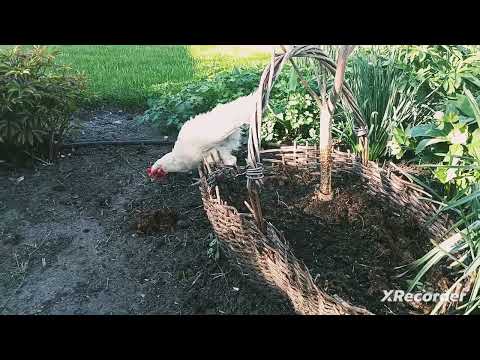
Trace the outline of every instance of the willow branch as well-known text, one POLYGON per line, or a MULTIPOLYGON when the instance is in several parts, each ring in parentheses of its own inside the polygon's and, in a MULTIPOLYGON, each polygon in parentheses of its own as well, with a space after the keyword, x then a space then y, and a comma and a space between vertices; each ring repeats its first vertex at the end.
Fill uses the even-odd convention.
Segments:
MULTIPOLYGON (((315 100, 320 110, 322 106, 322 102, 319 97, 313 90, 309 85, 308 83, 303 77, 300 71, 291 57, 289 60, 293 67, 298 77, 300 82, 304 87, 306 90, 315 100)), ((281 47, 283 49, 286 54, 287 50, 286 49, 282 44, 281 47)))

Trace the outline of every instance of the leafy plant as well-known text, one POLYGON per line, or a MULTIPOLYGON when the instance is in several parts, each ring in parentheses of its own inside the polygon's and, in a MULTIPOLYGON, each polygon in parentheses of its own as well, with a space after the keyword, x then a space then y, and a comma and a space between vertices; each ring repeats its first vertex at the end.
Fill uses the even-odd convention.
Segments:
POLYGON ((290 143, 296 141, 300 143, 307 141, 315 143, 318 142, 319 128, 319 111, 314 101, 309 94, 297 93, 291 93, 286 95, 285 101, 276 100, 278 101, 272 101, 268 111, 262 124, 262 135, 264 140, 271 143, 275 142, 290 143))
POLYGON ((210 258, 212 258, 216 261, 218 261, 220 257, 220 244, 217 238, 210 234, 210 237, 209 237, 211 240, 208 246, 207 252, 207 256, 210 258))
POLYGON ((434 99, 438 102, 461 91, 465 85, 472 87, 476 90, 480 89, 480 80, 477 79, 480 72, 480 54, 477 49, 454 45, 437 45, 435 46, 400 46, 397 50, 399 55, 397 65, 401 70, 408 74, 410 79, 421 86, 425 97, 434 99))
POLYGON ((84 77, 71 73, 71 69, 66 66, 56 64, 54 60, 58 52, 50 52, 44 47, 35 47, 28 51, 24 51, 20 47, 0 51, 0 146, 6 153, 11 155, 20 152, 34 152, 44 155, 48 151, 52 159, 54 145, 62 141, 63 136, 69 125, 71 113, 75 110, 82 97, 85 84, 84 77))
POLYGON ((407 151, 414 153, 419 163, 433 163, 437 165, 433 176, 444 185, 448 193, 457 189, 466 189, 472 184, 480 181, 480 171, 473 166, 480 160, 480 113, 475 99, 469 90, 465 90, 465 95, 458 95, 455 101, 449 103, 446 113, 436 112, 434 121, 414 127, 408 127, 404 130, 400 128, 395 129, 394 136, 389 145, 391 153, 399 159, 403 157, 407 151))
MULTIPOLYGON (((287 64, 284 69, 279 75, 274 85, 270 96, 270 100, 263 119, 262 126, 262 135, 264 140, 271 143, 290 143, 297 142, 302 145, 307 142, 311 143, 318 143, 319 139, 320 123, 320 111, 315 101, 300 83, 296 73, 291 65, 287 64)), ((303 77, 313 91, 320 93, 318 81, 316 63, 301 58, 296 60, 296 65, 301 71, 303 77)))

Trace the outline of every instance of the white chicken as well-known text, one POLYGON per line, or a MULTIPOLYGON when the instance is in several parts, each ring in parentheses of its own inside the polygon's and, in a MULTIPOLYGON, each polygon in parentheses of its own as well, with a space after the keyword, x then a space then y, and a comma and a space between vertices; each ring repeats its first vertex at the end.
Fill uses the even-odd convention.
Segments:
POLYGON ((152 167, 147 170, 149 176, 155 179, 164 178, 168 173, 187 172, 196 169, 203 159, 209 157, 210 153, 217 152, 226 166, 235 166, 238 159, 231 153, 241 146, 241 127, 245 124, 249 124, 255 112, 259 92, 255 92, 247 96, 241 97, 229 103, 219 105, 209 112, 195 116, 184 124, 180 131, 172 151, 156 161, 152 167))

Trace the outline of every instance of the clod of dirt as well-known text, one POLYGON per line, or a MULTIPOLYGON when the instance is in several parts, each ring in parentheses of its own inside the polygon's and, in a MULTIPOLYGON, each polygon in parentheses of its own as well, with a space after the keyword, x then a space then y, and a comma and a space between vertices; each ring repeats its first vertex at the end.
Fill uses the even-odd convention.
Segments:
POLYGON ((137 210, 135 216, 135 220, 134 227, 137 232, 143 234, 148 234, 168 231, 172 232, 175 230, 178 219, 178 216, 175 210, 170 208, 162 208, 164 209, 148 210, 137 210))

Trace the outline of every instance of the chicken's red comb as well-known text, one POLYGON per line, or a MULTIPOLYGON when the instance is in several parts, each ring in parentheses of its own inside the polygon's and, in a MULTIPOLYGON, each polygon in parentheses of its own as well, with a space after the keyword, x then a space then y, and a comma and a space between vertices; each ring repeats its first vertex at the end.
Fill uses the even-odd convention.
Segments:
POLYGON ((166 172, 161 168, 153 169, 152 171, 152 167, 148 167, 147 170, 147 174, 151 177, 156 178, 160 178, 166 176, 166 172))

